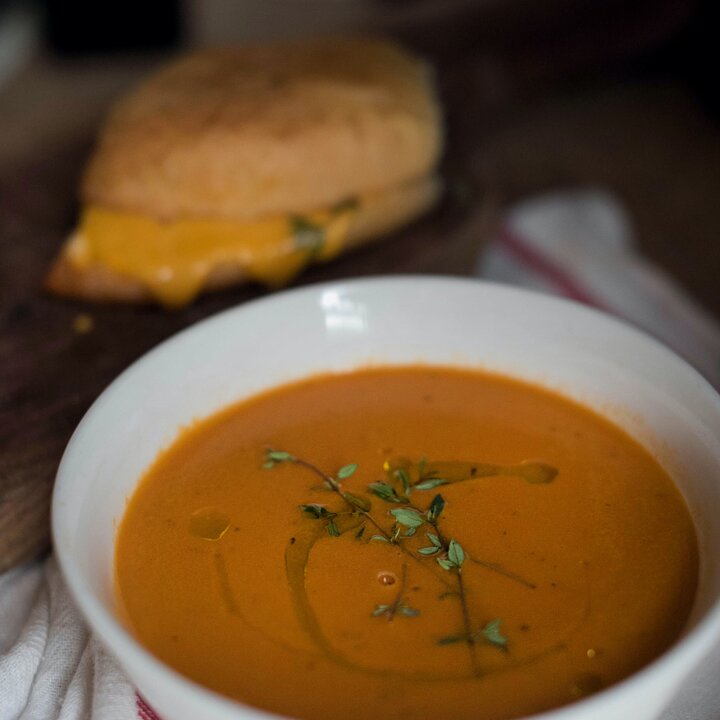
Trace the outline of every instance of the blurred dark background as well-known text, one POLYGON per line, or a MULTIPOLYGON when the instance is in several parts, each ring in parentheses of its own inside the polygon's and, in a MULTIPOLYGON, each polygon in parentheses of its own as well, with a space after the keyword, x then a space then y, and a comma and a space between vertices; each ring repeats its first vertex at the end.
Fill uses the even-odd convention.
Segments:
MULTIPOLYGON (((496 58, 510 75, 515 72, 530 80, 576 79, 593 72, 646 75, 670 72, 694 90, 711 113, 718 111, 718 87, 715 72, 718 43, 718 4, 710 0, 449 0, 219 0, 188 2, 173 0, 95 2, 88 0, 45 0, 35 5, 42 23, 42 37, 49 48, 62 57, 176 49, 188 45, 230 43, 274 37, 284 37, 340 30, 386 30, 401 35, 432 52, 463 53, 474 50, 496 58)), ((2 0, 0 7, 12 5, 9 0, 2 0)))
POLYGON ((718 4, 709 0, 232 0, 130 0, 107 2, 84 0, 0 0, 0 19, 21 10, 33 15, 38 25, 40 44, 59 57, 95 57, 111 54, 166 51, 196 45, 220 44, 339 31, 380 30, 400 35, 431 52, 464 54, 471 50, 497 59, 507 73, 517 73, 532 80, 575 79, 597 72, 646 75, 670 72, 698 93, 710 111, 718 112, 718 91, 713 72, 717 52, 718 4))

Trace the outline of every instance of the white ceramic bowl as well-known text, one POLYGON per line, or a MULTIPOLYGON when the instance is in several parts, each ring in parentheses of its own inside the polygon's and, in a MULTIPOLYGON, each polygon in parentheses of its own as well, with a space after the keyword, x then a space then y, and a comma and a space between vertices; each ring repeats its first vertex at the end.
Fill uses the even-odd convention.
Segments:
POLYGON ((124 372, 98 399, 73 435, 59 468, 52 510, 55 548, 71 592, 90 625, 156 710, 167 720, 262 718, 267 714, 216 695, 175 673, 143 649, 115 618, 113 591, 113 550, 116 528, 137 481, 161 448, 172 442, 182 426, 259 391, 322 371, 342 371, 370 364, 421 363, 466 366, 495 370, 553 388, 607 415, 645 445, 675 478, 693 514, 701 546, 700 586, 695 606, 682 639, 659 659, 623 682, 578 703, 537 717, 546 720, 649 720, 656 717, 691 670, 720 639, 720 399, 710 386, 689 366, 654 341, 616 321, 575 304, 501 286, 455 279, 400 277, 320 285, 282 293, 228 311, 188 329, 155 349, 124 372))

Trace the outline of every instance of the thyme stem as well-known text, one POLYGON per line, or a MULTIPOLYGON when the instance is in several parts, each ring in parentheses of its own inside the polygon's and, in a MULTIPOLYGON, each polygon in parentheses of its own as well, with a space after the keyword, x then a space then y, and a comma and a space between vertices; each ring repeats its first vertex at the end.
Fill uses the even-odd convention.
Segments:
POLYGON ((468 647, 472 666, 473 674, 478 677, 482 674, 478 663, 475 642, 473 635, 470 615, 462 572, 462 567, 457 567, 457 576, 458 590, 462 613, 464 630, 464 634, 468 647))
POLYGON ((400 585, 395 599, 388 610, 387 614, 388 618, 388 621, 392 621, 402 602, 404 596, 407 579, 407 564, 403 562, 401 574, 400 585))
POLYGON ((516 573, 506 570, 502 565, 485 561, 470 557, 470 560, 484 568, 490 570, 516 582, 529 589, 536 589, 537 585, 521 576, 516 573))

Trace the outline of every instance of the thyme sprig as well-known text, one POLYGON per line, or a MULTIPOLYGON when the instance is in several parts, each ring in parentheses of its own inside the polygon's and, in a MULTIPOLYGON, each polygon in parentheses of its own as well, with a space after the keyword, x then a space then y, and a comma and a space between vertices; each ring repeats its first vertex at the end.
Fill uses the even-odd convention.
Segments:
MULTIPOLYGON (((386 541, 390 542, 391 536, 369 513, 372 505, 369 499, 354 494, 342 488, 341 481, 349 478, 356 472, 358 464, 348 464, 341 467, 337 472, 335 477, 325 472, 312 463, 286 452, 270 449, 266 451, 263 467, 269 470, 279 463, 293 463, 305 468, 319 477, 323 482, 326 488, 338 494, 350 508, 352 513, 360 515, 366 520, 373 524, 386 541)), ((321 510, 309 512, 314 519, 326 520, 326 527, 330 535, 337 536, 341 534, 334 519, 340 513, 332 513, 319 504, 300 505, 300 509, 308 513, 307 507, 323 508, 325 512, 321 510)))
POLYGON ((423 555, 439 555, 436 559, 438 565, 446 571, 455 571, 457 586, 457 594, 461 607, 463 626, 463 636, 468 646, 475 675, 480 675, 475 649, 475 634, 472 629, 472 623, 462 571, 465 560, 465 553, 460 543, 454 539, 446 540, 440 530, 438 523, 446 504, 441 494, 436 494, 427 510, 423 513, 420 509, 413 506, 406 508, 394 509, 390 511, 401 524, 408 524, 415 529, 426 523, 430 524, 435 532, 426 534, 432 545, 418 550, 423 555))
POLYGON ((456 571, 457 595, 461 608, 463 627, 462 637, 468 646, 474 674, 481 675, 475 650, 475 633, 472 629, 472 623, 465 585, 462 573, 462 569, 465 559, 465 553, 460 543, 454 539, 446 540, 440 530, 438 525, 441 514, 445 508, 446 502, 441 494, 436 494, 425 512, 411 504, 407 507, 391 509, 390 512, 399 524, 404 525, 414 532, 420 527, 427 523, 432 526, 434 532, 425 533, 432 545, 418 550, 421 555, 430 555, 440 554, 436 559, 438 565, 446 571, 456 571))
MULTIPOLYGON (((506 651, 509 642, 502 632, 500 618, 492 620, 479 629, 474 629, 463 574, 468 559, 481 566, 499 573, 533 590, 535 585, 498 565, 469 557, 457 539, 445 537, 440 527, 440 521, 446 506, 445 498, 437 492, 426 508, 419 507, 410 500, 413 491, 424 491, 468 479, 504 474, 519 477, 534 484, 551 482, 557 473, 556 469, 542 463, 525 463, 515 466, 504 466, 476 463, 428 463, 425 458, 414 466, 409 462, 396 466, 385 464, 387 481, 376 481, 367 486, 368 496, 353 493, 343 488, 343 482, 355 475, 359 465, 354 463, 343 465, 332 475, 310 462, 285 451, 267 450, 263 467, 270 469, 278 464, 291 463, 304 468, 320 478, 324 487, 339 496, 346 506, 346 511, 330 509, 320 503, 300 504, 300 510, 311 519, 323 522, 329 535, 335 537, 352 528, 358 541, 363 539, 368 522, 377 530, 367 541, 391 544, 427 570, 433 567, 426 562, 433 558, 447 579, 440 578, 449 589, 441 597, 455 597, 459 600, 463 627, 460 633, 443 637, 436 642, 440 646, 462 643, 467 645, 474 674, 482 675, 476 654, 476 645, 485 643, 506 651), (394 521, 390 528, 386 528, 371 514, 372 502, 369 495, 394 506, 387 511, 394 521), (404 541, 417 534, 422 528, 429 544, 414 551, 404 541), (341 516, 360 518, 349 525, 337 524, 341 516)), ((420 612, 406 604, 404 600, 408 564, 403 563, 402 577, 399 589, 392 603, 377 604, 371 613, 372 617, 385 617, 391 622, 395 616, 416 617, 420 612)))

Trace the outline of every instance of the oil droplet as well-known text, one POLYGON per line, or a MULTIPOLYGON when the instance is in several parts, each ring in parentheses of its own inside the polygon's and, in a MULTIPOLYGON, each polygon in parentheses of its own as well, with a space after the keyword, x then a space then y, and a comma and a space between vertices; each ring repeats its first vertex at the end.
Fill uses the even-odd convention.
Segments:
POLYGON ((192 514, 189 525, 189 532, 193 535, 209 541, 217 541, 225 534, 231 523, 229 517, 223 513, 211 507, 208 507, 197 510, 192 514))
POLYGON ((516 470, 516 474, 522 478, 527 482, 533 484, 546 484, 552 482, 558 474, 557 469, 544 463, 536 462, 526 462, 522 463, 519 467, 512 469, 516 470))
POLYGON ((380 572, 377 576, 378 580, 381 585, 386 585, 386 586, 395 584, 397 581, 397 577, 394 573, 390 572, 380 572))

